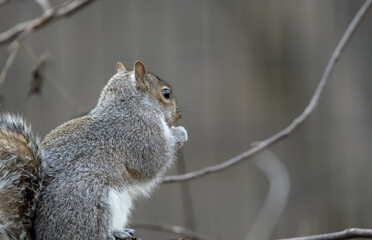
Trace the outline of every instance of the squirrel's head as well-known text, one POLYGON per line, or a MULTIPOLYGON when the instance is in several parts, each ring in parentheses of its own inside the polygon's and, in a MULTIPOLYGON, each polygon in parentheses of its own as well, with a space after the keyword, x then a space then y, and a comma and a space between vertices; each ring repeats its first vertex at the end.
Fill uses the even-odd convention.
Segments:
POLYGON ((176 121, 182 116, 177 106, 172 89, 169 84, 161 80, 157 77, 147 72, 144 65, 141 62, 137 61, 134 65, 133 71, 128 71, 121 62, 116 63, 115 74, 109 81, 102 92, 98 105, 105 105, 111 102, 129 102, 134 99, 145 99, 150 100, 152 104, 156 104, 158 108, 164 115, 166 123, 170 126, 173 126, 176 121))

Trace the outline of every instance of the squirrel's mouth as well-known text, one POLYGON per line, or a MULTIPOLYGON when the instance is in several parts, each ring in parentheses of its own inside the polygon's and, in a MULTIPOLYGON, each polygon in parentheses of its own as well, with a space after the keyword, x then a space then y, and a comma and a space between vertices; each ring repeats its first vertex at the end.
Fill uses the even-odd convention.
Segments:
POLYGON ((170 117, 166 117, 165 120, 169 127, 169 128, 173 128, 175 125, 176 121, 180 119, 181 117, 181 113, 178 111, 174 113, 172 113, 170 117))

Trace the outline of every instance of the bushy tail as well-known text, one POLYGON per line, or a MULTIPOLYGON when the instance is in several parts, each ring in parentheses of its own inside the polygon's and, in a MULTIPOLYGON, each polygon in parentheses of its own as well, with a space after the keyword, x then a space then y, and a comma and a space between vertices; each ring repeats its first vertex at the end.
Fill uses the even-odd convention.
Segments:
POLYGON ((39 139, 33 136, 31 130, 21 116, 4 113, 0 115, 0 238, 5 240, 32 239, 32 222, 34 215, 36 201, 39 195, 41 184, 41 164, 38 155, 38 149, 39 139))

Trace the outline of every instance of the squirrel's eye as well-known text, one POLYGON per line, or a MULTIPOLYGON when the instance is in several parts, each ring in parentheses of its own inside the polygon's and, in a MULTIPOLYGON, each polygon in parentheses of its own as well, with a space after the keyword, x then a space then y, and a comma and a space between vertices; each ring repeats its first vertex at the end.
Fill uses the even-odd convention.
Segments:
POLYGON ((163 95, 165 99, 169 99, 170 97, 170 93, 169 89, 166 88, 162 90, 162 95, 163 95))

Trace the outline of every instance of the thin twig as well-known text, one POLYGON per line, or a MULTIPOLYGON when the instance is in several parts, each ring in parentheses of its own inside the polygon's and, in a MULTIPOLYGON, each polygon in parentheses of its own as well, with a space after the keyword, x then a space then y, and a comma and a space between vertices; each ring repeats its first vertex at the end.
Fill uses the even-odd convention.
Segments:
POLYGON ((285 166, 277 156, 270 150, 267 149, 258 155, 254 162, 265 175, 269 181, 270 185, 268 193, 264 203, 256 219, 250 228, 246 238, 248 240, 265 240, 270 239, 270 236, 282 213, 287 202, 290 189, 290 178, 287 170, 285 166))
POLYGON ((38 56, 35 52, 31 47, 30 45, 24 42, 22 44, 23 49, 25 50, 28 57, 30 58, 34 65, 35 64, 36 64, 38 60, 38 56))
POLYGON ((290 238, 280 239, 283 240, 341 240, 345 239, 364 238, 372 238, 372 229, 371 229, 349 228, 351 229, 346 229, 343 231, 331 233, 317 235, 301 237, 294 238, 290 238))
POLYGON ((87 5, 91 3, 96 0, 75 0, 71 1, 72 0, 65 2, 67 4, 61 4, 61 7, 57 8, 56 19, 59 19, 57 18, 68 16, 74 13, 87 5))
POLYGON ((5 81, 7 74, 8 71, 13 63, 16 56, 18 52, 20 47, 20 43, 18 41, 16 42, 10 46, 9 50, 10 52, 9 56, 5 64, 5 65, 0 74, 0 88, 2 85, 5 81))
POLYGON ((52 8, 50 2, 47 0, 35 0, 40 6, 43 10, 43 11, 47 11, 52 8))
POLYGON ((0 7, 10 2, 10 0, 0 0, 0 7))
POLYGON ((51 22, 60 18, 68 16, 78 10, 85 6, 94 1, 95 0, 75 0, 73 1, 67 1, 57 6, 48 9, 40 16, 34 19, 18 24, 4 32, 0 34, 0 44, 3 44, 16 38, 20 36, 22 41, 31 33, 43 26, 51 22))
POLYGON ((186 237, 188 237, 194 240, 212 240, 212 239, 190 230, 179 226, 163 224, 142 223, 134 223, 130 225, 132 226, 131 227, 137 229, 135 228, 141 229, 158 231, 163 232, 171 233, 179 235, 186 237))
MULTIPOLYGON (((11 44, 9 48, 10 50, 10 54, 4 67, 0 74, 0 88, 5 81, 7 73, 13 62, 23 41, 33 32, 37 29, 51 21, 59 18, 67 16, 80 9, 95 0, 75 0, 73 1, 67 1, 61 4, 56 7, 50 8, 45 10, 41 16, 35 19, 22 23, 18 24, 12 28, 0 34, 0 44, 4 43, 13 39, 15 39, 11 44)), ((40 2, 46 2, 41 0, 40 2)))
POLYGON ((243 160, 256 154, 269 146, 290 135, 311 113, 316 107, 325 84, 342 52, 349 41, 352 35, 360 23, 362 18, 371 4, 372 0, 366 0, 365 2, 356 15, 345 32, 334 51, 328 63, 314 94, 302 114, 296 118, 284 129, 263 141, 258 145, 245 152, 242 153, 222 163, 185 174, 181 175, 165 177, 162 181, 162 183, 167 183, 185 181, 193 179, 223 170, 234 165, 243 160))
POLYGON ((49 22, 53 17, 55 14, 55 10, 53 9, 49 9, 45 11, 44 11, 42 15, 39 17, 35 19, 28 21, 27 22, 18 24, 13 28, 5 32, 0 34, 0 44, 4 43, 11 40, 15 38, 20 42, 24 41, 32 32, 49 22), (4 38, 4 42, 2 42, 3 37, 4 38))

